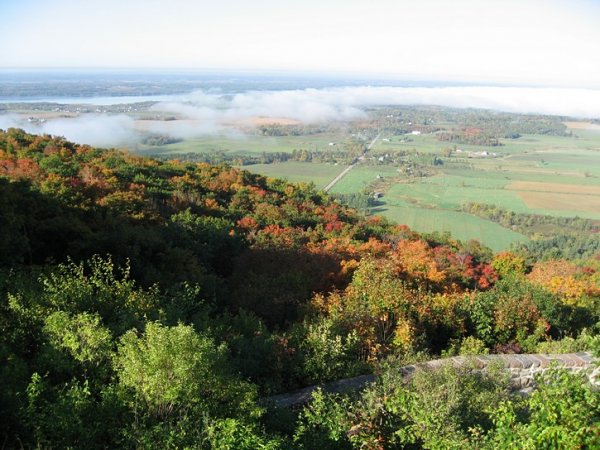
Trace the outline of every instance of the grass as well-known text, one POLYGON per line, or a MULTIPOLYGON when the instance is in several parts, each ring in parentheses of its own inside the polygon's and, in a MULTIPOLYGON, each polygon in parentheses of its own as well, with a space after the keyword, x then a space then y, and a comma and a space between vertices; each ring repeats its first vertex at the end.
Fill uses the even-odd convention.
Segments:
POLYGON ((448 173, 445 172, 435 177, 426 178, 421 181, 424 183, 429 183, 449 187, 471 187, 485 189, 501 189, 511 182, 504 177, 492 178, 488 177, 487 173, 481 172, 471 171, 471 176, 448 173))
POLYGON ((448 231, 454 238, 464 241, 475 238, 496 252, 509 248, 512 243, 529 241, 526 236, 504 228, 497 224, 466 213, 434 209, 426 209, 413 206, 405 202, 397 201, 391 203, 387 202, 376 212, 400 224, 405 224, 415 231, 423 232, 448 231))
POLYGON ((336 166, 332 164, 319 164, 313 163, 291 162, 289 161, 285 163, 265 164, 260 164, 244 166, 242 168, 251 172, 261 174, 269 177, 286 178, 292 182, 313 182, 317 188, 322 189, 340 173, 347 166, 336 166))
POLYGON ((337 183, 333 187, 330 192, 333 193, 337 193, 346 194, 360 192, 366 187, 378 181, 377 176, 380 175, 385 179, 392 177, 397 177, 398 173, 396 168, 391 166, 371 166, 359 164, 353 169, 337 183))
POLYGON ((469 183, 473 180, 485 179, 490 181, 495 180, 508 184, 513 181, 547 182, 580 185, 600 185, 600 181, 596 178, 588 177, 581 175, 564 175, 553 173, 520 171, 504 169, 499 170, 495 169, 486 170, 480 169, 460 169, 444 168, 443 173, 448 177, 461 177, 462 181, 469 183))
POLYGON ((527 212, 529 209, 516 192, 500 189, 489 189, 477 187, 471 185, 459 186, 450 186, 433 182, 414 183, 398 184, 391 187, 387 194, 387 196, 393 199, 401 199, 406 200, 411 199, 421 207, 444 209, 459 209, 464 203, 473 202, 491 204, 517 212, 527 212))
POLYGON ((418 135, 396 136, 382 136, 371 149, 375 152, 390 152, 418 150, 419 152, 440 154, 439 153, 441 149, 447 146, 445 143, 438 141, 435 135, 418 135), (410 142, 400 142, 405 139, 410 139, 410 142), (384 139, 388 139, 390 141, 385 141, 384 139))
POLYGON ((342 146, 347 136, 325 133, 305 136, 283 136, 279 137, 250 135, 210 136, 199 138, 188 139, 181 142, 159 146, 140 146, 138 150, 143 153, 163 154, 174 153, 204 153, 221 152, 234 155, 251 155, 280 152, 290 153, 295 149, 318 150, 322 151, 331 149, 330 141, 342 146))
POLYGON ((378 151, 382 150, 391 152, 404 150, 405 151, 416 150, 420 152, 440 154, 441 149, 454 146, 465 151, 480 151, 485 150, 503 155, 509 155, 545 151, 565 152, 570 153, 575 149, 582 150, 600 150, 600 132, 584 130, 576 130, 577 137, 569 136, 534 135, 524 135, 517 139, 500 139, 502 146, 492 147, 487 147, 479 145, 457 144, 438 140, 436 134, 428 134, 404 136, 384 136, 374 145, 373 150, 378 151), (412 140, 408 142, 400 142, 407 138, 412 140), (382 140, 387 138, 389 141, 382 140))
POLYGON ((487 180, 477 179, 461 181, 462 185, 451 184, 459 181, 460 177, 447 179, 444 175, 425 179, 421 182, 398 184, 393 185, 387 193, 386 197, 393 201, 401 200, 422 208, 446 210, 457 210, 465 203, 480 203, 497 206, 517 213, 540 214, 560 216, 576 216, 600 219, 600 209, 594 208, 600 201, 600 197, 595 195, 571 193, 567 194, 552 192, 533 192, 529 190, 512 190, 503 186, 493 187, 493 182, 498 180, 487 180), (488 182, 488 187, 482 187, 488 182))

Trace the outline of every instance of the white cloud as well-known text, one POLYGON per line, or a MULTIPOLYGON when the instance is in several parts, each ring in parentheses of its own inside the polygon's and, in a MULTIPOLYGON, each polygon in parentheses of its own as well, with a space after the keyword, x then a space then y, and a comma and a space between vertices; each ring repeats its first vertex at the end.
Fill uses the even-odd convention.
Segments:
POLYGON ((97 146, 115 146, 135 142, 137 138, 133 128, 134 121, 129 117, 124 115, 106 116, 94 115, 92 116, 84 116, 72 119, 62 119, 52 120, 45 123, 41 127, 44 133, 63 136, 69 140, 97 146))
POLYGON ((281 91, 251 91, 230 96, 197 92, 191 95, 186 102, 159 103, 154 108, 181 114, 186 117, 216 122, 228 120, 261 116, 290 118, 309 123, 313 122, 337 120, 344 121, 366 116, 361 108, 368 106, 397 105, 436 105, 463 108, 480 108, 519 113, 533 113, 571 116, 587 118, 600 117, 600 90, 555 88, 482 87, 379 87, 363 86, 281 91))
POLYGON ((17 115, 12 114, 8 115, 0 115, 0 129, 6 129, 12 127, 21 128, 31 133, 56 135, 63 136, 70 141, 105 147, 117 146, 136 142, 139 137, 133 126, 134 122, 132 118, 124 115, 103 116, 99 115, 87 115, 74 118, 67 118, 51 119, 41 123, 37 122, 30 122, 17 115))
POLYGON ((5 130, 9 128, 23 128, 24 123, 20 119, 18 115, 12 114, 2 114, 0 117, 0 129, 5 130))

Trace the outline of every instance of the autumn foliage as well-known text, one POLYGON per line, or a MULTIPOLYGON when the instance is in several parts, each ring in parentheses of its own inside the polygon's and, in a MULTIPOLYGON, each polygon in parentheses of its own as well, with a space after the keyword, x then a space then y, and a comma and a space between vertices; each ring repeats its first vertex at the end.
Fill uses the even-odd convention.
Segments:
MULTIPOLYGON (((441 235, 424 236, 379 217, 367 217, 335 201, 312 186, 263 177, 230 166, 157 161, 114 150, 95 149, 50 136, 33 136, 15 128, 0 133, 0 356, 0 416, 7 417, 2 433, 12 439, 30 429, 37 430, 30 446, 62 447, 65 442, 47 438, 55 418, 73 435, 92 436, 99 427, 76 421, 74 416, 102 417, 106 407, 115 428, 131 422, 127 437, 153 443, 162 426, 178 428, 176 446, 191 446, 199 429, 210 434, 259 429, 260 409, 252 402, 256 392, 266 395, 371 371, 385 359, 425 352, 436 355, 469 346, 490 351, 534 351, 539 343, 576 335, 600 320, 600 261, 529 261, 526 255, 507 252, 495 255, 475 241, 462 243, 441 235), (166 402, 166 391, 155 387, 173 375, 163 368, 170 364, 179 371, 175 379, 189 380, 206 399, 179 393, 166 402), (231 395, 206 391, 198 372, 231 389, 231 395), (143 384, 157 376, 152 395, 160 401, 160 415, 150 408, 143 384), (159 370, 139 355, 140 349, 150 349, 162 363, 159 370), (189 371, 188 359, 203 370, 189 371), (175 349, 171 354, 163 349, 161 341, 175 349), (241 408, 246 420, 233 414, 241 408)), ((110 447, 120 446, 110 433, 97 438, 110 447)), ((258 433, 250 448, 265 448, 258 433)))

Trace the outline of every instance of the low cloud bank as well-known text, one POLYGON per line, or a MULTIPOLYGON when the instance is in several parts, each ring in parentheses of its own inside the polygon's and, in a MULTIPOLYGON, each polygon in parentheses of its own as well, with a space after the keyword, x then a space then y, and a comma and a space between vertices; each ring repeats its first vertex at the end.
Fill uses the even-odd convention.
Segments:
POLYGON ((367 106, 400 105, 436 105, 463 108, 480 108, 519 113, 533 113, 587 118, 600 117, 600 90, 544 88, 490 87, 375 87, 365 86, 279 91, 253 91, 232 95, 198 92, 193 93, 187 102, 166 102, 157 104, 154 108, 181 114, 188 117, 217 122, 257 116, 284 117, 310 123, 315 122, 337 120, 343 121, 365 117, 361 108, 367 106))
POLYGON ((134 123, 133 119, 125 115, 105 116, 96 115, 92 116, 84 116, 72 119, 62 119, 47 121, 42 127, 45 133, 56 135, 61 135, 72 141, 76 142, 85 143, 96 146, 116 146, 129 143, 134 143, 139 138, 133 127, 134 123))
POLYGON ((45 134, 63 136, 70 141, 102 147, 110 147, 136 143, 140 137, 134 128, 134 120, 126 115, 113 115, 109 116, 97 115, 86 115, 78 117, 53 119, 43 122, 31 122, 11 113, 10 115, 0 115, 0 129, 6 129, 12 127, 21 128, 30 133, 45 134))
POLYGON ((217 129, 219 124, 225 124, 240 120, 258 117, 268 117, 293 119, 306 123, 313 123, 331 121, 344 121, 367 117, 360 108, 362 104, 349 102, 343 95, 343 90, 336 92, 329 90, 306 89, 289 91, 251 91, 244 93, 232 95, 224 94, 209 94, 201 92, 194 92, 186 102, 162 102, 155 105, 152 109, 178 114, 186 118, 202 120, 208 123, 213 123, 217 129))
POLYGON ((190 138, 213 134, 224 134, 235 135, 232 124, 240 120, 262 117, 294 119, 306 123, 355 120, 366 117, 365 107, 391 105, 435 105, 462 108, 482 108, 507 112, 557 115, 584 118, 600 118, 600 90, 584 89, 498 87, 380 87, 363 86, 277 91, 250 91, 234 94, 210 91, 195 91, 185 96, 179 95, 172 101, 156 103, 154 110, 176 114, 186 120, 168 121, 149 121, 142 127, 136 128, 134 120, 126 115, 86 115, 70 119, 56 119, 37 124, 28 122, 15 115, 0 115, 0 128, 20 127, 32 132, 61 135, 70 140, 98 146, 114 146, 132 144, 141 140, 140 128, 147 132, 179 138, 190 138))

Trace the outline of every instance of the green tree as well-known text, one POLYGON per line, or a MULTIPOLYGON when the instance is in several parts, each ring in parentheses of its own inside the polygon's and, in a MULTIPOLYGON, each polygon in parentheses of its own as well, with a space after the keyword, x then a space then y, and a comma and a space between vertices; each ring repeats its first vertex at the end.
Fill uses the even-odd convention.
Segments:
POLYGON ((359 374, 367 368, 366 364, 360 360, 361 352, 361 345, 360 338, 355 330, 347 331, 340 327, 330 318, 320 317, 312 322, 306 321, 296 326, 292 331, 293 340, 297 341, 297 345, 302 355, 303 362, 301 378, 308 384, 312 384, 355 376, 359 374))
POLYGON ((304 450, 318 449, 325 450, 331 450, 348 449, 352 448, 347 435, 349 424, 348 403, 339 397, 326 395, 319 389, 312 394, 312 400, 308 406, 300 413, 297 425, 293 439, 298 448, 304 450))
POLYGON ((254 404, 256 392, 254 387, 242 381, 231 372, 225 345, 216 345, 211 338, 195 332, 191 326, 180 325, 173 327, 166 327, 150 321, 141 337, 135 330, 130 330, 121 338, 115 361, 118 379, 130 406, 137 418, 131 426, 130 437, 137 446, 181 447, 195 445, 207 436, 204 421, 208 418, 241 418, 248 422, 260 416, 261 410, 254 404))
POLYGON ((100 317, 96 314, 82 313, 71 316, 67 313, 63 311, 57 311, 46 318, 45 331, 49 336, 52 343, 57 347, 65 350, 76 360, 82 363, 86 363, 98 365, 107 360, 110 355, 112 337, 109 331, 101 325, 100 317))
POLYGON ((71 262, 58 265, 56 269, 40 279, 43 287, 43 302, 50 311, 62 310, 74 313, 81 313, 85 312, 99 315, 106 326, 118 336, 128 329, 143 324, 147 319, 158 318, 160 299, 157 285, 147 291, 137 287, 135 281, 131 279, 129 266, 115 267, 110 256, 103 258, 96 255, 85 263, 78 263, 71 262))
POLYGON ((41 377, 38 373, 34 373, 24 395, 26 404, 20 411, 21 421, 25 429, 18 441, 21 447, 38 448, 96 449, 123 447, 123 425, 134 420, 111 385, 99 391, 94 391, 87 380, 82 382, 75 380, 53 386, 46 377, 41 377))
POLYGON ((505 402, 493 412, 494 428, 487 437, 488 448, 518 448, 526 450, 545 449, 585 449, 600 448, 600 393, 592 388, 583 375, 571 373, 565 370, 556 369, 547 372, 536 378, 537 387, 523 403, 505 402))

